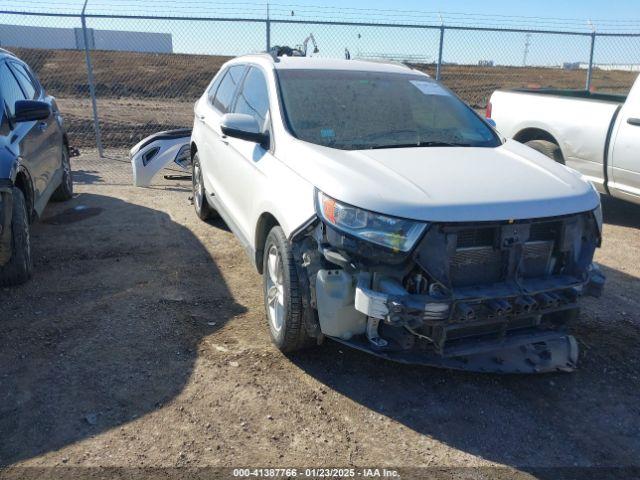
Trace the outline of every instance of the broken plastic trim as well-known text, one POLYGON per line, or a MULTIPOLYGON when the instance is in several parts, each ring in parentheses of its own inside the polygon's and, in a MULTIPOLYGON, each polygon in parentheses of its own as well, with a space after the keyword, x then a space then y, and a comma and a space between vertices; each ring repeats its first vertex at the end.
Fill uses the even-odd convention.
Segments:
POLYGON ((453 349, 441 355, 425 350, 417 350, 385 351, 374 347, 361 337, 355 337, 350 340, 334 338, 338 342, 385 359, 402 363, 477 372, 496 373, 514 373, 533 374, 549 372, 570 372, 575 370, 579 353, 577 342, 573 336, 557 332, 527 332, 523 334, 512 334, 503 340, 494 342, 484 342, 458 350, 453 349))

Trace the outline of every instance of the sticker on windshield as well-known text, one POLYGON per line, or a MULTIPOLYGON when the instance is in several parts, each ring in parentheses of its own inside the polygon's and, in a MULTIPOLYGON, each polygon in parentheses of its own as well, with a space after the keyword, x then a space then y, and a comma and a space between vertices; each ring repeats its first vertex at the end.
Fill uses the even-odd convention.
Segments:
POLYGON ((441 87, 438 83, 430 81, 413 80, 409 81, 424 94, 427 95, 432 95, 449 96, 450 94, 448 91, 441 87))

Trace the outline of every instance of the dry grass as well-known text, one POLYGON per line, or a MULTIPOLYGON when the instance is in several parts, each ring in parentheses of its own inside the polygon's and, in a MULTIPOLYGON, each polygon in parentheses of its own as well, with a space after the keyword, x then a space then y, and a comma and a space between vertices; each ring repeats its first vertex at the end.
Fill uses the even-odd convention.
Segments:
MULTIPOLYGON (((229 57, 179 54, 156 54, 129 52, 95 51, 91 54, 105 145, 112 147, 130 146, 145 136, 159 130, 191 125, 193 102, 200 96, 211 79, 229 57)), ((72 50, 14 49, 15 53, 32 66, 49 92, 58 98, 74 142, 77 146, 93 146, 94 142, 84 52, 72 50)), ((560 68, 456 65, 444 65, 442 81, 476 109, 484 108, 489 97, 497 88, 544 87, 574 89, 584 88, 586 72, 564 70, 560 68)), ((623 93, 629 89, 638 74, 633 72, 595 70, 593 86, 596 90, 623 93)), ((414 67, 435 76, 435 65, 418 64, 414 67)))

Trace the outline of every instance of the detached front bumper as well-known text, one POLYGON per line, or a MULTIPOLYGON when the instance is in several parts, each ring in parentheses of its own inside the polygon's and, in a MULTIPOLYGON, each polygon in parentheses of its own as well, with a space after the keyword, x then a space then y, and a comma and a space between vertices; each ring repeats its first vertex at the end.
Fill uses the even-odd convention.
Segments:
POLYGON ((0 266, 5 265, 11 257, 12 253, 12 231, 11 224, 13 205, 12 187, 6 186, 0 186, 0 266))

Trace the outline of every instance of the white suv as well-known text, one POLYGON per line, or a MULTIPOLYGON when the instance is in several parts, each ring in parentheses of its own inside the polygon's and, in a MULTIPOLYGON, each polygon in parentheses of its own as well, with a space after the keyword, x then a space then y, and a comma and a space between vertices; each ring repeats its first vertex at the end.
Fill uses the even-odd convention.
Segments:
POLYGON ((572 369, 577 359, 576 341, 562 329, 567 320, 576 316, 578 299, 582 293, 599 293, 604 280, 591 261, 600 240, 601 217, 598 193, 576 173, 515 141, 504 141, 493 127, 447 89, 423 73, 402 65, 363 61, 273 56, 264 54, 235 58, 224 65, 195 106, 195 119, 190 145, 193 167, 193 192, 196 214, 204 220, 218 212, 243 245, 264 279, 264 299, 272 340, 285 353, 318 343, 327 337, 393 360, 474 370, 531 372, 572 369))

